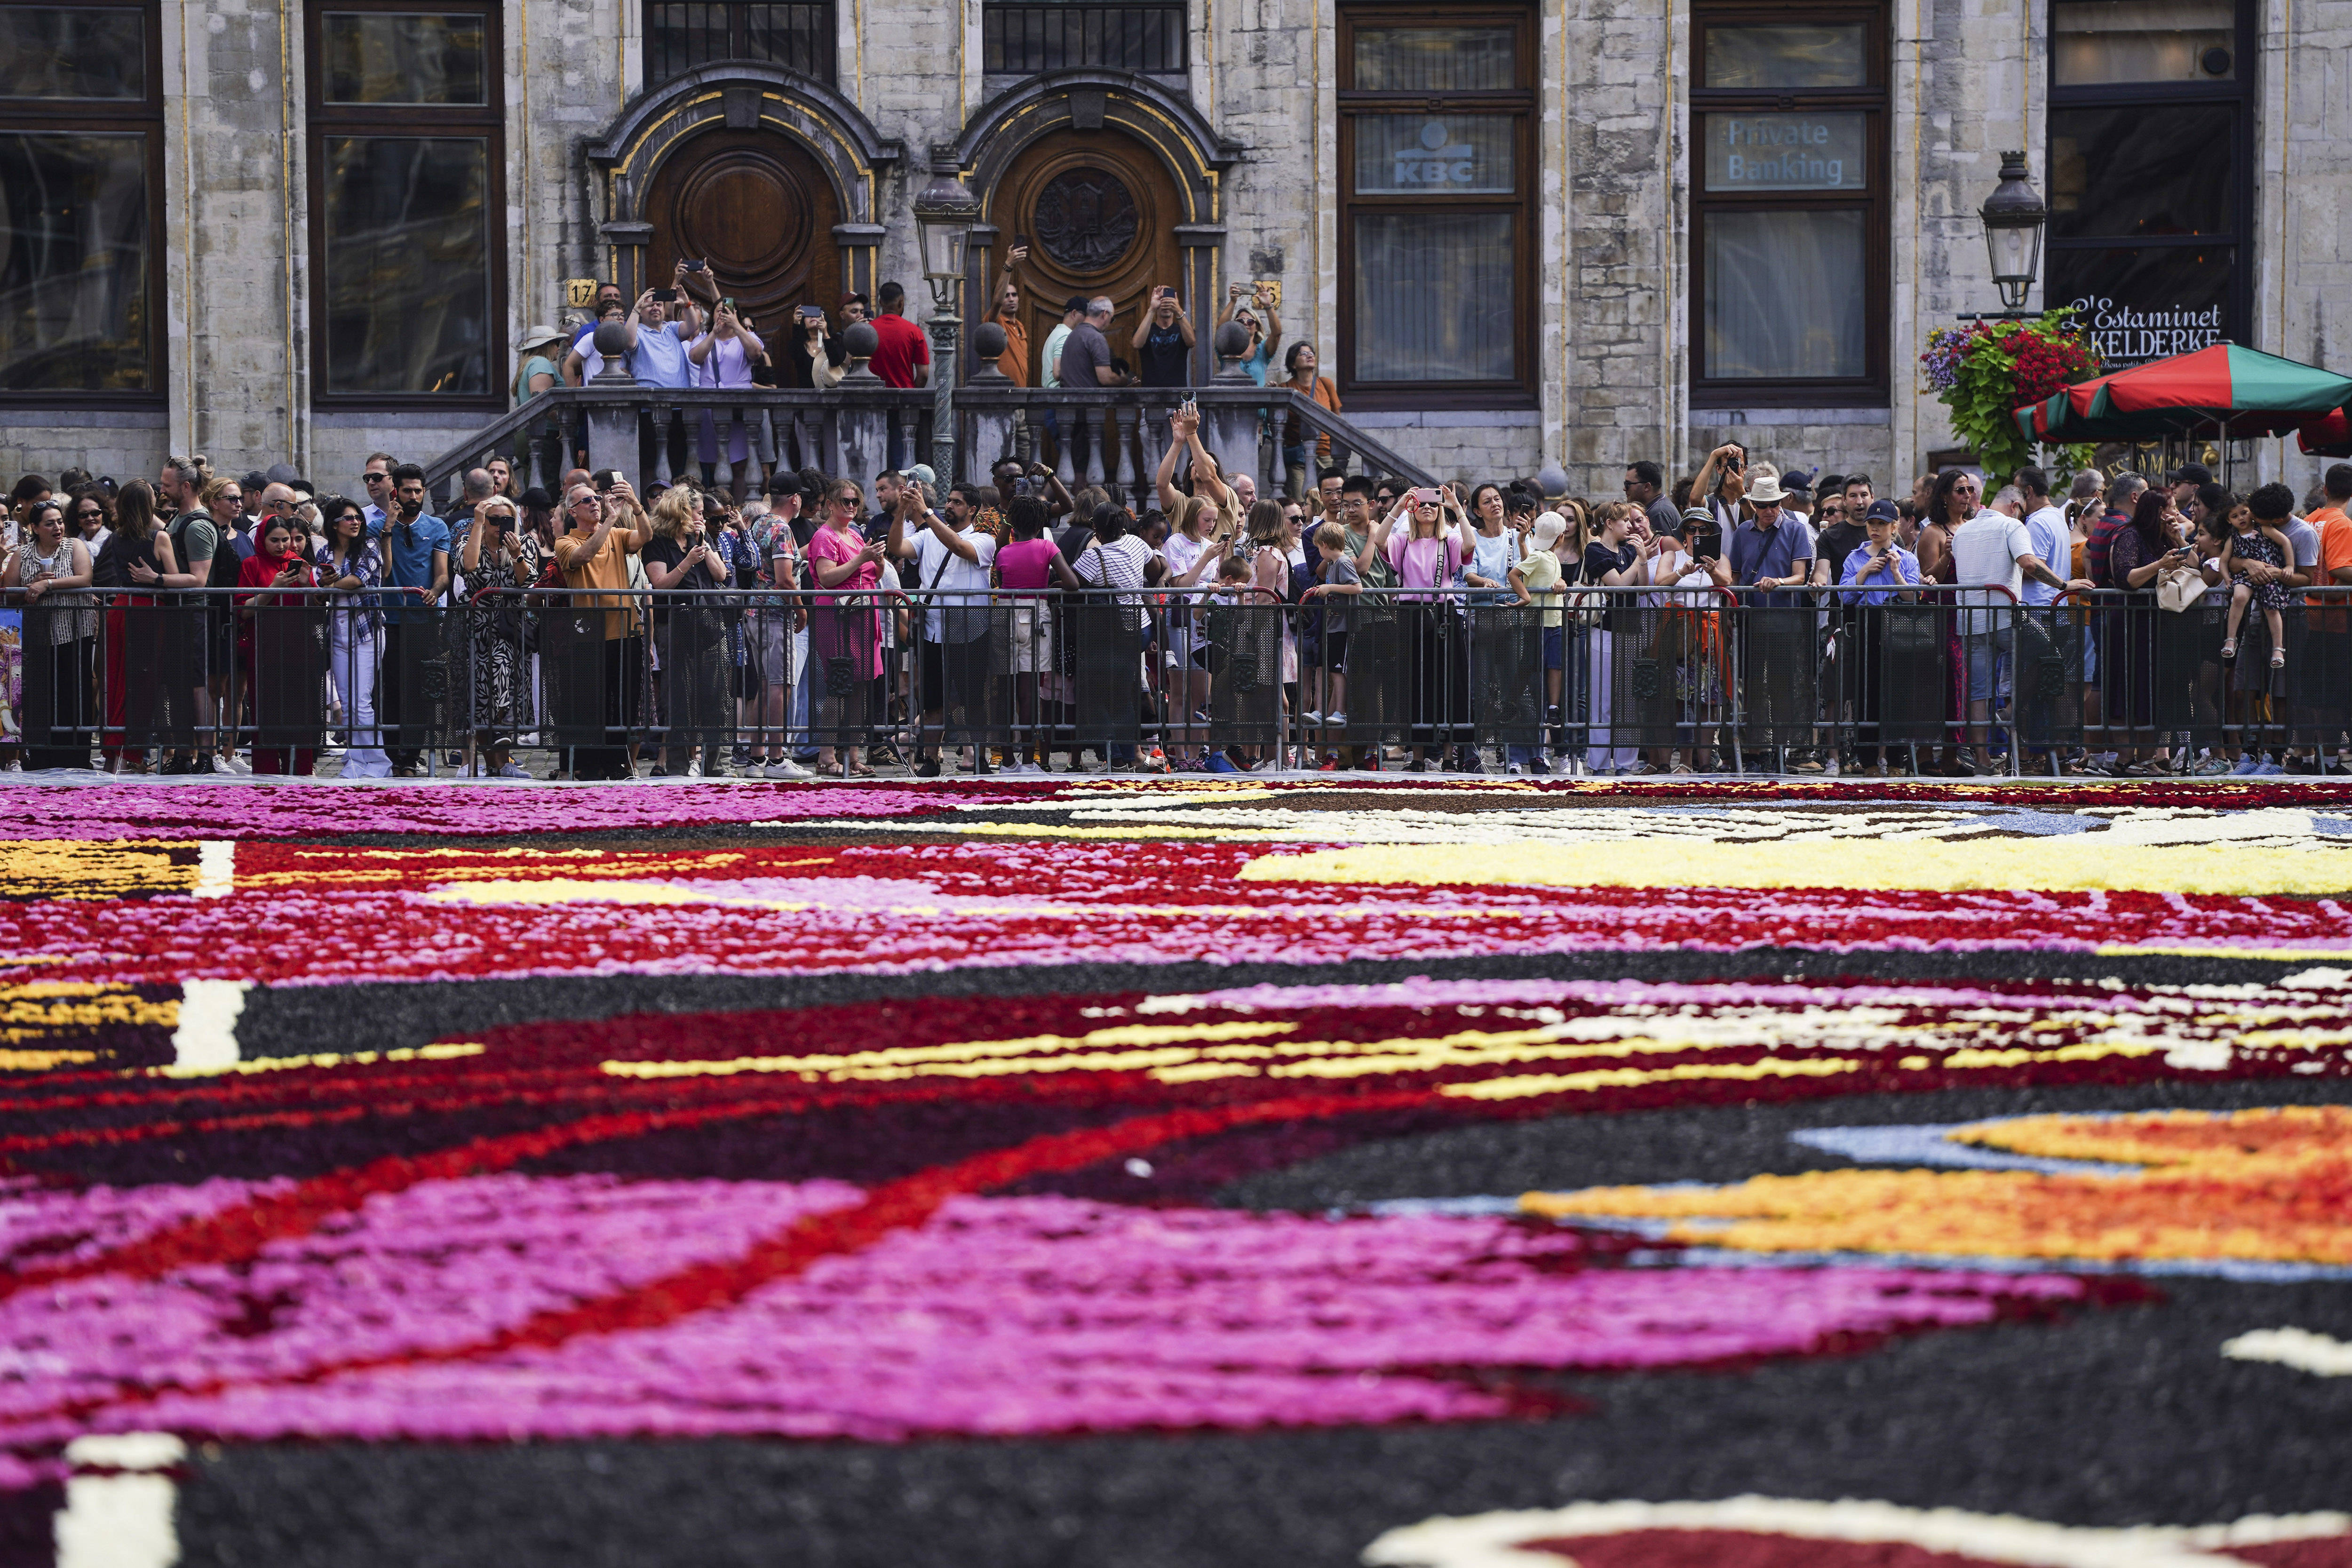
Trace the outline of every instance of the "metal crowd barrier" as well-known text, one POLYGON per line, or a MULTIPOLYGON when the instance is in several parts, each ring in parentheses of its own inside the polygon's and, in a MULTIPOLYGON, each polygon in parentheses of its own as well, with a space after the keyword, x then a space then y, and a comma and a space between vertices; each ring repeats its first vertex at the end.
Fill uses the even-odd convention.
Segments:
POLYGON ((1931 766, 1996 751, 2004 772, 2054 772, 2084 755, 2309 751, 2321 769, 2352 734, 2352 589, 2296 590, 2282 612, 2278 668, 2261 605, 2249 605, 2227 660, 2227 592, 2168 611, 2149 593, 2103 592, 2021 605, 2001 590, 1929 584, 1874 605, 1849 590, 1573 587, 1522 605, 1502 589, 1381 590, 1296 605, 1248 585, 953 594, 806 589, 485 590, 452 606, 311 588, 256 606, 249 590, 55 593, 23 605, 19 742, 30 768, 157 760, 200 771, 220 752, 248 751, 257 773, 307 773, 323 746, 344 747, 343 774, 488 769, 513 753, 552 753, 570 777, 625 777, 645 760, 716 772, 742 751, 770 763, 817 751, 852 773, 878 749, 957 769, 1087 750, 1115 766, 1158 749, 1172 766, 1197 767, 1220 752, 1247 766, 1374 765, 1398 747, 1413 764, 1484 768, 1486 756, 1571 771, 1787 772, 1814 759, 1931 766))

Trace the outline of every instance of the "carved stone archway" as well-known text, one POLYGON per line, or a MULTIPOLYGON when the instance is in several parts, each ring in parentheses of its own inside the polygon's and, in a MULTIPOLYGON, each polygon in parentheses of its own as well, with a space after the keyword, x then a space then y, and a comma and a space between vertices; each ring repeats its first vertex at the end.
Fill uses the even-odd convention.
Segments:
POLYGON ((610 275, 630 298, 653 279, 644 275, 653 226, 644 204, 665 161, 684 143, 709 132, 764 132, 782 137, 812 158, 830 184, 838 220, 831 225, 831 238, 839 250, 839 279, 843 289, 871 294, 884 228, 878 217, 881 182, 905 154, 902 142, 883 138, 853 103, 823 81, 783 68, 733 61, 708 66, 662 82, 625 108, 603 138, 588 145, 593 208, 601 207, 610 275))
MULTIPOLYGON (((967 252, 966 298, 978 301, 986 284, 982 270, 1010 228, 995 207, 1006 175, 1033 144, 1057 132, 1118 135, 1142 144, 1164 165, 1175 186, 1181 208, 1173 234, 1184 255, 1188 286, 1195 301, 1206 302, 1217 286, 1217 261, 1225 234, 1222 200, 1223 175, 1244 155, 1242 148, 1219 134, 1186 95, 1170 90, 1147 76, 1097 69, 1072 69, 1036 75, 980 107, 952 147, 934 148, 935 156, 950 156, 983 209, 967 252)), ((1205 382, 1215 368, 1207 331, 1197 345, 1197 379, 1205 382)))

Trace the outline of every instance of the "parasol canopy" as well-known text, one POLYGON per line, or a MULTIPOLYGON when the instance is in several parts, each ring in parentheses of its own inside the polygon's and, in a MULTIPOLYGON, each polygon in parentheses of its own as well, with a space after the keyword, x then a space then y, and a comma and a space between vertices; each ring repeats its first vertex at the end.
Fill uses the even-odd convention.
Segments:
POLYGON ((2319 457, 2352 457, 2352 422, 2342 408, 2305 422, 2299 428, 2298 446, 2305 454, 2319 457))
POLYGON ((2062 388, 2048 399, 2015 410, 2021 431, 2044 442, 2148 441, 2192 435, 2226 439, 2287 433, 2352 402, 2352 378, 2233 343, 2223 342, 2062 388))

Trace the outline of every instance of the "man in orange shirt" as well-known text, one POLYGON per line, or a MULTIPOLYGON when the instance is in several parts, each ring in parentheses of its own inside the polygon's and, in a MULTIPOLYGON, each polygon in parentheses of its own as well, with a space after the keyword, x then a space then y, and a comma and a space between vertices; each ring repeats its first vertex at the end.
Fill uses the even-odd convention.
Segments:
MULTIPOLYGON (((2339 590, 2335 594, 2307 595, 2307 602, 2320 607, 2315 617, 2317 634, 2309 646, 2305 662, 2308 672, 2308 694, 2301 706, 2315 707, 2322 713, 2340 712, 2352 699, 2352 615, 2347 615, 2345 589, 2352 587, 2352 464, 2336 463, 2322 478, 2327 503, 2309 513, 2305 520, 2317 532, 2320 547, 2314 586, 2339 590)), ((2323 740, 2317 753, 2324 763, 2327 743, 2323 740)))
POLYGON ((1020 314, 1021 287, 1016 273, 1028 253, 1027 246, 1015 246, 1008 252, 1004 273, 998 282, 995 310, 988 319, 997 323, 1006 334, 1006 347, 997 359, 999 370, 1016 384, 1024 387, 1033 384, 1029 366, 1029 334, 1020 314))
MULTIPOLYGON (((569 757, 571 777, 577 780, 632 777, 631 749, 624 737, 639 715, 640 662, 643 646, 639 618, 628 595, 628 556, 640 552, 652 537, 650 521, 626 480, 607 469, 603 495, 587 483, 569 487, 565 508, 566 533, 555 541, 552 552, 567 588, 625 591, 573 596, 570 609, 603 613, 603 719, 608 744, 573 749, 569 757)), ((568 723, 578 727, 584 716, 569 715, 568 723)))

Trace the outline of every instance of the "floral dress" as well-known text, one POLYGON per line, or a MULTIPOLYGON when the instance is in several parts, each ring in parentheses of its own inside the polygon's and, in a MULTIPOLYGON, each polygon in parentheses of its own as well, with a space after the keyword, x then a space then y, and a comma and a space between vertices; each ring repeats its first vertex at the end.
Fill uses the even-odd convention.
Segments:
POLYGON ((470 694, 467 727, 488 731, 496 738, 509 738, 527 726, 527 657, 523 600, 512 593, 493 591, 532 586, 542 573, 543 551, 536 535, 524 529, 510 534, 516 560, 510 573, 499 568, 486 549, 478 571, 465 574, 461 602, 470 609, 466 620, 469 646, 465 662, 470 694))

